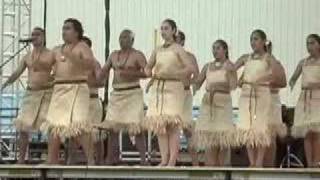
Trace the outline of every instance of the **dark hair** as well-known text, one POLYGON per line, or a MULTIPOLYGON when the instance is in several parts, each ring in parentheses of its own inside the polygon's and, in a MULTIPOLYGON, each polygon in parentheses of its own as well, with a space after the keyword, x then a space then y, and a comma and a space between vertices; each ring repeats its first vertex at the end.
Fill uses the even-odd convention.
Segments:
POLYGON ((317 34, 309 34, 307 37, 307 39, 310 39, 311 38, 315 40, 316 42, 317 40, 317 42, 320 46, 320 36, 317 34))
POLYGON ((82 25, 80 21, 74 18, 69 18, 65 20, 64 23, 64 24, 68 23, 72 23, 74 29, 78 34, 78 39, 81 40, 83 36, 84 31, 82 25))
POLYGON ((91 49, 92 45, 92 42, 90 38, 86 36, 84 36, 82 37, 82 41, 84 41, 91 49))
MULTIPOLYGON (((254 34, 258 34, 258 35, 262 40, 267 41, 267 36, 265 32, 264 31, 260 29, 258 29, 254 30, 251 34, 251 36, 254 34)), ((267 47, 268 46, 264 45, 264 50, 267 51, 267 47)))
POLYGON ((44 39, 44 44, 43 44, 45 48, 46 44, 46 33, 44 29, 38 26, 37 26, 33 28, 33 31, 36 31, 34 30, 39 31, 42 33, 43 33, 44 39))
POLYGON ((217 43, 221 45, 226 52, 225 53, 226 58, 229 59, 229 54, 228 45, 224 40, 220 39, 219 39, 215 41, 214 44, 217 43))
POLYGON ((179 30, 178 29, 178 34, 183 42, 184 40, 185 42, 185 36, 184 32, 183 32, 179 30))
MULTIPOLYGON (((169 19, 166 19, 162 22, 164 23, 165 22, 169 24, 172 30, 176 33, 177 33, 177 26, 175 21, 171 19, 167 18, 169 19)), ((176 38, 176 34, 175 33, 173 37, 175 41, 176 38)))

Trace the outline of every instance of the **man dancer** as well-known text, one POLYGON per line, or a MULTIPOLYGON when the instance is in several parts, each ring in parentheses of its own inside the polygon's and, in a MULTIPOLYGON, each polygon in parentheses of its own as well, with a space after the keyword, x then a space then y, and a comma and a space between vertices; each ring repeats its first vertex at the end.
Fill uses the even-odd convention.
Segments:
MULTIPOLYGON (((103 140, 104 136, 96 129, 92 129, 92 132, 87 136, 83 136, 79 141, 81 142, 74 142, 72 140, 69 144, 69 148, 68 159, 67 164, 74 164, 74 158, 76 155, 73 150, 79 146, 74 145, 82 145, 84 150, 88 150, 84 153, 91 153, 86 157, 95 157, 96 164, 102 164, 101 160, 103 159, 103 140), (94 147, 89 147, 93 145, 94 143, 94 147)), ((99 83, 96 78, 98 74, 101 70, 101 66, 99 62, 95 58, 95 65, 93 70, 89 74, 88 79, 88 83, 90 91, 90 101, 88 119, 91 124, 96 124, 101 123, 102 119, 103 111, 102 106, 102 102, 100 101, 98 92, 99 88, 103 87, 103 83, 99 83)), ((83 36, 82 41, 86 43, 91 49, 92 46, 92 42, 90 38, 83 36)))
POLYGON ((141 163, 142 165, 146 164, 145 156, 146 146, 145 137, 141 128, 141 121, 144 117, 144 111, 143 92, 140 87, 140 78, 146 77, 143 70, 146 64, 146 59, 143 53, 133 48, 134 39, 134 35, 132 31, 126 29, 121 32, 119 39, 121 49, 113 52, 102 69, 102 72, 100 76, 101 80, 108 77, 110 69, 113 68, 114 72, 113 85, 113 91, 111 94, 107 110, 105 121, 97 126, 110 130, 110 134, 108 143, 107 164, 116 164, 119 156, 118 151, 113 148, 119 149, 118 134, 120 130, 127 132, 132 136, 136 136, 136 145, 141 157, 141 163))
MULTIPOLYGON (((59 164, 59 156, 60 140, 66 138, 78 138, 82 136, 86 136, 91 130, 89 121, 87 117, 89 112, 89 105, 90 99, 89 94, 89 90, 87 82, 88 76, 94 66, 94 58, 91 50, 86 43, 82 42, 83 32, 82 24, 76 19, 70 18, 64 21, 62 37, 63 35, 64 44, 61 46, 54 49, 54 58, 56 62, 55 69, 55 77, 54 86, 51 103, 50 103, 46 122, 40 128, 49 133, 48 164, 59 164)), ((87 157, 89 159, 87 164, 94 164, 94 157, 87 157)), ((86 153, 87 156, 91 153, 86 153)))
POLYGON ((30 131, 39 131, 41 125, 45 120, 47 114, 52 92, 52 78, 51 74, 54 63, 53 53, 45 47, 45 30, 39 27, 35 27, 32 32, 32 42, 33 48, 32 52, 27 53, 20 62, 18 67, 3 85, 2 88, 3 89, 8 85, 16 81, 27 68, 28 70, 28 74, 27 89, 23 98, 21 109, 19 112, 18 118, 14 121, 15 128, 20 132, 19 145, 19 155, 18 164, 25 164, 25 158, 26 152, 29 142, 28 143, 30 131))

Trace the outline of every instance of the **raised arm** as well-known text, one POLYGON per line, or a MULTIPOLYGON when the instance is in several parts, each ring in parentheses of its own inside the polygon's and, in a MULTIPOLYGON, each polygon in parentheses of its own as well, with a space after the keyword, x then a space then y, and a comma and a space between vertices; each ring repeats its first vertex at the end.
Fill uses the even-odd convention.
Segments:
POLYGON ((195 95, 195 92, 199 90, 201 87, 206 78, 206 74, 209 64, 208 62, 207 64, 205 64, 200 73, 195 80, 193 84, 193 92, 195 95))
POLYGON ((99 74, 102 70, 101 63, 100 65, 99 61, 95 60, 94 74, 96 79, 96 86, 99 87, 103 87, 105 83, 105 81, 99 81, 99 74))
POLYGON ((302 68, 305 60, 301 60, 295 70, 291 78, 290 77, 289 85, 291 89, 291 91, 294 87, 296 83, 296 82, 300 76, 302 72, 302 68))
POLYGON ((192 75, 191 83, 192 83, 196 80, 198 75, 199 75, 200 71, 199 73, 199 68, 196 57, 191 53, 188 52, 187 54, 188 54, 191 60, 193 65, 194 71, 192 75))
POLYGON ((125 76, 139 78, 145 78, 146 76, 145 71, 144 73, 144 69, 146 66, 147 62, 145 57, 143 53, 139 51, 138 50, 135 54, 136 66, 139 68, 135 69, 130 69, 120 70, 120 75, 125 76))
POLYGON ((153 51, 148 62, 147 63, 144 69, 146 77, 151 77, 152 75, 152 70, 156 62, 156 57, 157 49, 153 50, 153 51))
POLYGON ((286 76, 284 67, 282 65, 278 60, 275 59, 271 61, 272 74, 273 78, 272 76, 271 86, 274 88, 285 88, 287 84, 286 76))
POLYGON ((242 67, 245 63, 245 62, 247 59, 249 55, 245 54, 247 55, 243 55, 235 62, 234 67, 236 71, 242 67))
POLYGON ((98 83, 100 84, 104 84, 107 79, 109 78, 109 74, 112 66, 112 59, 115 54, 115 52, 114 52, 112 53, 111 53, 103 67, 102 67, 99 72, 98 70, 96 73, 96 78, 98 83))
POLYGON ((235 68, 235 66, 232 62, 228 60, 226 67, 228 73, 229 85, 230 90, 233 90, 237 88, 238 83, 237 72, 235 68))
POLYGON ((95 65, 95 59, 93 53, 91 49, 88 45, 83 42, 80 42, 79 45, 81 48, 81 50, 80 55, 83 61, 84 65, 90 69, 93 69, 95 65))
POLYGON ((190 75, 196 73, 196 71, 194 67, 193 63, 190 57, 183 48, 179 45, 176 46, 176 51, 178 55, 184 66, 182 69, 176 71, 175 74, 175 75, 177 79, 182 79, 180 80, 185 81, 189 79, 190 75))
POLYGON ((1 89, 2 90, 8 86, 9 85, 15 82, 21 75, 25 70, 27 67, 26 60, 29 55, 29 53, 26 55, 25 55, 19 63, 18 67, 17 68, 9 77, 2 86, 1 89))

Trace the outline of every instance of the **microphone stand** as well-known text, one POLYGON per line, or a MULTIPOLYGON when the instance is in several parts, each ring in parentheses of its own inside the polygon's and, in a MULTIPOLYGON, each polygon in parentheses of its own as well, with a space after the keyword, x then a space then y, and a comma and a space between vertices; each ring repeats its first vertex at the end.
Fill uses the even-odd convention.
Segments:
POLYGON ((29 43, 25 43, 23 47, 18 50, 15 54, 11 56, 5 61, 0 65, 0 69, 2 69, 5 65, 11 61, 21 52, 29 46, 29 43))
MULTIPOLYGON (((19 54, 30 45, 29 44, 27 41, 22 48, 21 48, 15 53, 11 56, 5 61, 0 65, 0 73, 1 71, 1 70, 5 65, 11 61, 19 54)), ((1 127, 1 123, 0 126, 0 164, 3 164, 4 162, 2 156, 3 147, 3 143, 4 143, 2 139, 1 127)))

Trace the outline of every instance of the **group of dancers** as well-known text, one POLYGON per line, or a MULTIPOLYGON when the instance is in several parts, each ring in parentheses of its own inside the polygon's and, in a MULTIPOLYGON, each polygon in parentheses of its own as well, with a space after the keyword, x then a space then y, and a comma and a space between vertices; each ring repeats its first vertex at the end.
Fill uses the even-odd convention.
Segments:
MULTIPOLYGON (((272 45, 263 30, 254 30, 250 37, 252 52, 243 55, 234 63, 229 59, 227 43, 223 40, 216 40, 212 46, 213 59, 206 63, 200 72, 195 55, 183 49, 185 41, 184 33, 178 30, 176 23, 170 19, 164 20, 161 25, 161 33, 164 43, 153 51, 148 62, 142 52, 133 48, 134 40, 134 33, 127 29, 123 30, 119 37, 120 50, 116 50, 111 53, 104 66, 101 66, 94 56, 91 49, 91 40, 83 35, 84 31, 81 24, 77 19, 70 18, 64 21, 62 37, 65 43, 50 50, 45 47, 45 31, 41 28, 37 27, 32 30, 33 50, 22 58, 17 69, 3 85, 2 89, 16 80, 28 68, 28 85, 18 117, 14 122, 15 126, 20 133, 19 140, 19 163, 24 163, 28 141, 28 136, 31 131, 40 131, 48 134, 48 164, 59 164, 59 151, 61 143, 67 140, 71 143, 68 163, 72 163, 73 149, 81 146, 85 153, 89 165, 100 164, 116 165, 119 161, 119 131, 128 132, 140 153, 142 166, 147 164, 145 154, 146 148, 144 132, 150 131, 157 135, 161 157, 160 166, 175 166, 179 152, 179 136, 182 129, 189 140, 189 148, 193 161, 193 165, 198 165, 197 148, 205 149, 206 166, 224 166, 226 152, 233 147, 246 146, 251 167, 264 167, 266 159, 273 161, 274 157, 264 158, 271 152, 275 152, 275 140, 277 136, 283 137, 286 133, 286 126, 282 123, 279 90, 287 85, 285 71, 279 60, 272 55, 272 45), (111 69, 113 70, 113 90, 107 105, 105 118, 102 120, 103 109, 97 92, 108 79, 111 69), (198 121, 192 121, 192 98, 205 82, 205 91, 203 96, 198 121), (232 99, 230 93, 238 87, 242 89, 239 101, 239 121, 232 122, 232 99), (143 91, 140 85, 141 78, 150 78, 146 88, 148 94, 147 113, 144 112, 144 104, 143 91), (105 131, 104 136, 108 138, 105 158, 103 151, 97 146, 105 138, 101 138, 101 131, 105 131), (236 75, 241 67, 244 67, 241 75, 236 75)), ((303 137, 308 167, 318 167, 320 159, 320 125, 320 112, 317 107, 320 103, 320 37, 316 34, 310 34, 307 38, 306 43, 309 56, 301 60, 288 84, 293 88, 298 78, 302 75, 302 91, 297 105, 292 132, 295 137, 303 137)))

